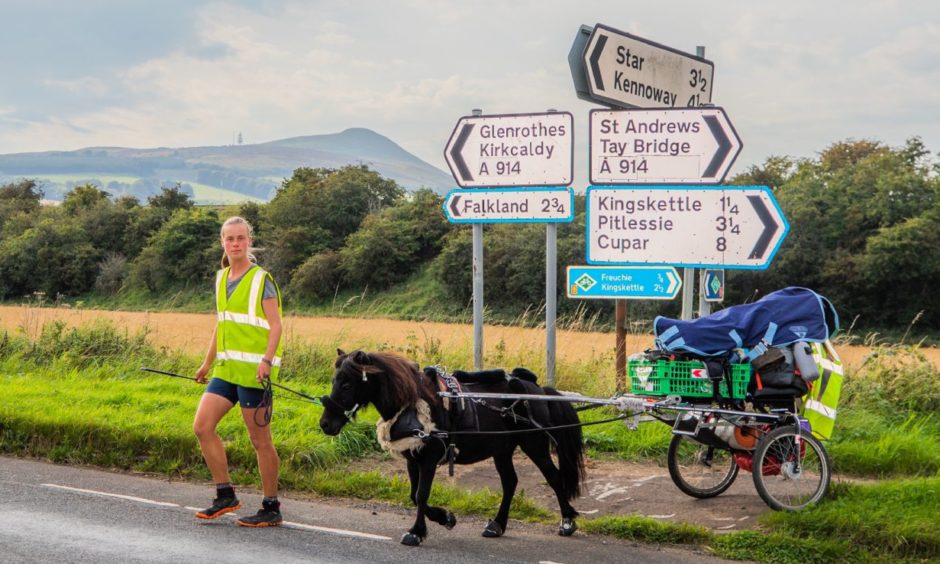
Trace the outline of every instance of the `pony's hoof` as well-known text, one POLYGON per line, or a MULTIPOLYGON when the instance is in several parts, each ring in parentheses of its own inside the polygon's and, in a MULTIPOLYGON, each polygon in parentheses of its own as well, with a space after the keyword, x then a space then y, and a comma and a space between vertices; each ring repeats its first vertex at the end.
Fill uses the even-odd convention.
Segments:
POLYGON ((493 520, 489 520, 482 534, 483 537, 492 538, 501 537, 504 533, 503 527, 493 520))
POLYGON ((402 535, 401 544, 408 546, 418 546, 422 543, 422 538, 410 532, 407 532, 402 535))
POLYGON ((444 524, 445 528, 449 530, 454 528, 457 523, 457 518, 452 512, 448 511, 446 515, 445 522, 444 524))
POLYGON ((571 536, 577 529, 576 521, 572 518, 564 518, 561 523, 559 529, 558 534, 561 536, 571 536))

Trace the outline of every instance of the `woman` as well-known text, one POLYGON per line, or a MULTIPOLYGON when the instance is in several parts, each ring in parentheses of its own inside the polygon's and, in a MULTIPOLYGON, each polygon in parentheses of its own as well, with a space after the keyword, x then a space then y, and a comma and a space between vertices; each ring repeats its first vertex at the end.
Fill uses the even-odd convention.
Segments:
POLYGON ((281 363, 281 302, 279 290, 270 274, 256 265, 252 250, 252 228, 243 218, 235 216, 225 220, 221 230, 221 243, 223 248, 222 269, 217 273, 215 286, 218 322, 213 332, 204 361, 196 373, 196 382, 205 383, 211 367, 213 376, 201 400, 195 416, 194 430, 217 490, 212 506, 195 514, 200 519, 213 519, 240 508, 240 503, 231 484, 224 446, 216 431, 219 421, 238 402, 258 461, 264 497, 261 508, 256 515, 239 518, 236 522, 240 526, 259 527, 277 526, 283 522, 277 497, 279 460, 265 416, 270 407, 270 394, 266 403, 263 382, 277 374, 281 363))

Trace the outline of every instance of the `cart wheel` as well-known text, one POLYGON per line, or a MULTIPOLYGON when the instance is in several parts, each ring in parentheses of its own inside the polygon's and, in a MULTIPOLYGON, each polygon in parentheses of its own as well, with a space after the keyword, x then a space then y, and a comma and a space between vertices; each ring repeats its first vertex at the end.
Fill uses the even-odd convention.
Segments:
POLYGON ((820 500, 826 494, 831 478, 831 463, 825 449, 819 441, 810 435, 798 432, 794 425, 786 425, 772 431, 760 439, 754 452, 752 473, 756 490, 762 499, 774 510, 796 511, 804 508, 820 500))
POLYGON ((670 442, 667 458, 669 473, 674 483, 683 493, 696 498, 711 498, 719 495, 728 489, 736 479, 739 469, 730 450, 721 449, 699 443, 689 435, 675 434, 670 442))

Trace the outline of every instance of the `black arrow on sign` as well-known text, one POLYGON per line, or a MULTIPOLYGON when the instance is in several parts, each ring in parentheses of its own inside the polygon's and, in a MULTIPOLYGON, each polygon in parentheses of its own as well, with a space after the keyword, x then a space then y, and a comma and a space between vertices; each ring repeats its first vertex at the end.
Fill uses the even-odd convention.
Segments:
POLYGON ((599 66, 599 60, 607 41, 608 37, 604 35, 598 35, 598 39, 594 49, 591 54, 590 59, 590 63, 596 89, 600 91, 604 91, 604 85, 599 66))
POLYGON ((718 145, 718 149, 703 174, 702 177, 715 177, 730 151, 732 146, 731 142, 718 121, 717 117, 708 115, 702 117, 706 122, 718 145))
POLYGON ((748 195, 747 198, 756 212, 764 227, 764 229, 747 259, 762 259, 771 241, 779 226, 760 196, 748 195))
POLYGON ((461 217, 457 207, 457 204, 460 198, 460 195, 454 195, 450 203, 449 207, 454 217, 461 217))
POLYGON ((461 154, 464 146, 471 133, 474 126, 472 123, 468 123, 463 126, 455 144, 451 151, 451 156, 463 180, 470 183, 474 180, 461 154))

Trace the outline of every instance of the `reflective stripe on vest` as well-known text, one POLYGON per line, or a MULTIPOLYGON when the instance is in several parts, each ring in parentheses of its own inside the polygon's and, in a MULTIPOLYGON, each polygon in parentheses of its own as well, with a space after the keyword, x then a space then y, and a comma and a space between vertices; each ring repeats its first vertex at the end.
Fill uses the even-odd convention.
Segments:
MULTIPOLYGON (((231 298, 227 297, 227 283, 230 267, 219 271, 216 277, 217 328, 216 339, 216 366, 213 375, 229 382, 246 387, 260 388, 261 384, 256 379, 257 370, 267 350, 270 328, 261 305, 265 280, 270 274, 253 264, 238 283, 232 293, 231 298)), ((271 378, 277 377, 280 368, 282 347, 279 341, 272 361, 271 378)), ((280 294, 275 285, 279 313, 281 309, 280 294)))
MULTIPOLYGON (((231 350, 226 350, 217 352, 216 358, 222 360, 231 360, 250 363, 254 365, 260 364, 264 354, 255 354, 231 350)), ((281 357, 275 356, 272 360, 272 366, 281 366, 281 357)))
POLYGON ((836 420, 837 410, 827 406, 816 400, 810 399, 805 401, 804 405, 805 409, 813 411, 829 419, 836 420))

